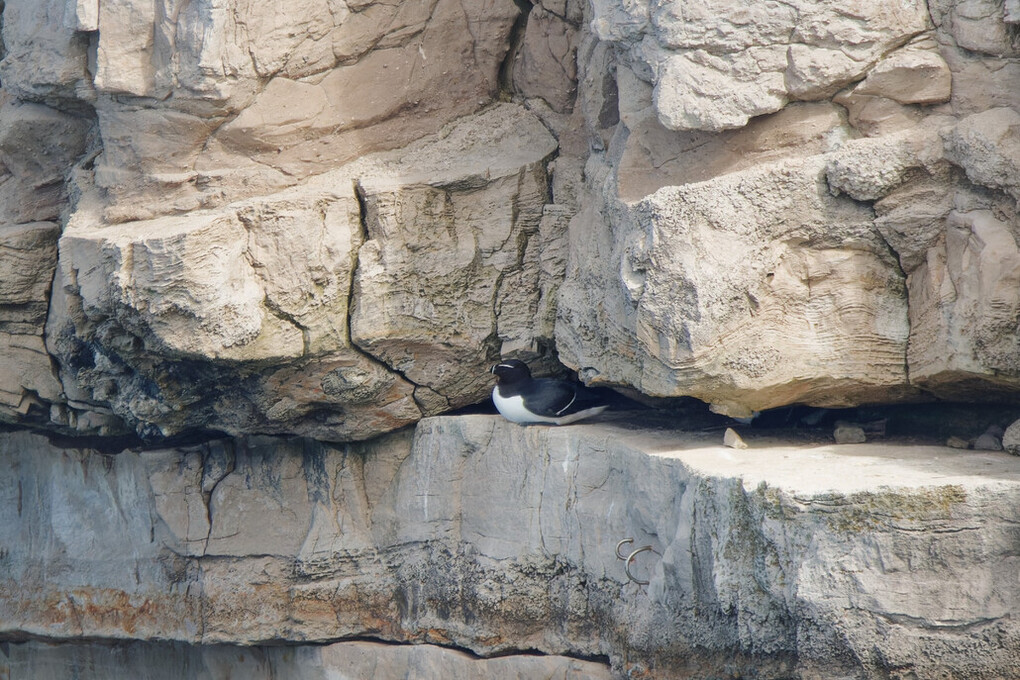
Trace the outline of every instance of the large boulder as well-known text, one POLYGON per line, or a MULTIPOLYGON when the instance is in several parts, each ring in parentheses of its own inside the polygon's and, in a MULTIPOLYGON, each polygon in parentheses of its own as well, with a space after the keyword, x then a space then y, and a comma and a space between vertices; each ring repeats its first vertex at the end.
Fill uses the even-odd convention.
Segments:
MULTIPOLYGON (((542 217, 548 191, 545 163, 557 144, 539 120, 515 105, 502 105, 452 125, 441 134, 400 151, 372 156, 283 192, 205 211, 108 226, 81 205, 61 239, 59 289, 49 323, 49 345, 59 362, 73 411, 112 411, 143 436, 166 436, 196 429, 300 433, 330 440, 361 439, 412 423, 423 415, 481 400, 488 391, 487 366, 500 355, 503 341, 536 355, 552 333, 552 318, 535 318, 543 299, 539 251, 563 233, 542 217)), ((63 411, 58 425, 74 426, 63 411)))
POLYGON ((406 4, 299 2, 283 11, 241 0, 215 4, 125 0, 100 4, 95 88, 104 152, 97 160, 96 180, 108 195, 106 218, 112 221, 138 220, 169 212, 185 212, 253 195, 269 193, 377 150, 398 148, 437 131, 451 121, 492 104, 499 90, 499 68, 510 46, 510 33, 521 10, 511 1, 462 4, 453 0, 406 4))
POLYGON ((859 79, 885 55, 931 27, 926 4, 919 0, 893 5, 881 2, 863 2, 850 13, 835 5, 810 1, 788 3, 770 2, 751 5, 745 2, 621 3, 615 0, 594 2, 592 28, 598 39, 617 43, 630 54, 630 58, 641 63, 646 79, 655 86, 655 107, 660 120, 668 129, 717 131, 742 127, 753 117, 778 111, 792 100, 815 100, 830 97, 844 86, 859 79))
POLYGON ((593 6, 592 39, 582 47, 590 65, 578 83, 592 148, 581 212, 572 219, 567 276, 561 291, 556 340, 561 359, 588 381, 633 387, 653 396, 695 396, 734 416, 793 403, 834 406, 932 397, 960 400, 1017 399, 1017 300, 1012 261, 1017 233, 1016 125, 1015 70, 957 48, 949 16, 972 16, 990 24, 1003 19, 984 4, 950 11, 939 5, 933 30, 924 3, 860 6, 851 13, 816 4, 711 8, 695 5, 597 2, 593 6))
POLYGON ((582 235, 600 221, 575 218, 571 241, 574 263, 561 293, 560 353, 569 364, 584 367, 584 377, 601 382, 632 384, 648 394, 664 396, 693 395, 734 416, 797 401, 837 407, 904 396, 907 379, 904 358, 909 330, 904 279, 883 238, 873 227, 871 209, 857 201, 832 195, 825 180, 825 158, 816 156, 807 160, 779 161, 703 182, 665 187, 618 213, 612 236, 589 239, 582 235), (600 244, 613 250, 599 254, 600 244))

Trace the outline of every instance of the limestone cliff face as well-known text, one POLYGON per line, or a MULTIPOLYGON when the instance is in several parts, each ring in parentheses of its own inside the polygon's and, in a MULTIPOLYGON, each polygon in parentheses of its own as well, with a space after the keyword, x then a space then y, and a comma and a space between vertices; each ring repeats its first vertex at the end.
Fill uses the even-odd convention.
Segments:
POLYGON ((503 354, 552 365, 557 357, 587 381, 629 387, 655 397, 695 396, 733 415, 793 403, 834 406, 922 399, 1015 399, 1020 390, 1018 199, 1020 53, 1012 4, 933 2, 831 4, 549 2, 297 3, 280 15, 256 3, 12 1, 4 4, 0 151, 5 175, 0 212, 0 341, 6 350, 0 404, 3 420, 86 434, 137 432, 149 438, 200 430, 295 434, 336 441, 365 439, 486 398, 485 366, 503 354))
POLYGON ((252 678, 421 673, 452 677, 717 677, 1006 677, 1016 674, 1020 610, 1014 572, 1017 464, 997 457, 963 459, 946 449, 737 452, 684 444, 674 422, 531 431, 490 419, 443 415, 488 399, 491 362, 508 355, 647 398, 696 397, 731 417, 793 403, 826 406, 933 401, 1020 403, 1020 9, 1015 0, 703 1, 541 0, 296 0, 279 6, 245 0, 5 0, 0 10, 0 422, 0 675, 49 678, 72 666, 84 677, 160 673, 220 677, 224 668, 247 668, 252 678), (616 553, 624 537, 650 547, 631 562, 639 586, 616 553))

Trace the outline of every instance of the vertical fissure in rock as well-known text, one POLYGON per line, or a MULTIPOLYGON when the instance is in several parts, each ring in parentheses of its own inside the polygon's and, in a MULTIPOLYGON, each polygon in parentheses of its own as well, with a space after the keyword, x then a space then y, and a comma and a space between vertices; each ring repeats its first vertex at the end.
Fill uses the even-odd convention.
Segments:
POLYGON ((234 472, 237 462, 237 454, 233 440, 213 441, 204 447, 203 458, 202 493, 206 508, 206 517, 208 525, 207 534, 203 542, 202 555, 206 555, 208 551, 208 545, 212 535, 213 527, 213 514, 212 501, 216 490, 223 481, 234 472))
POLYGON ((347 306, 346 341, 349 346, 367 354, 363 348, 357 346, 353 338, 353 320, 356 303, 356 287, 360 266, 360 251, 370 239, 368 224, 368 210, 367 199, 363 188, 359 180, 355 179, 352 184, 353 191, 358 205, 358 222, 360 233, 360 242, 357 248, 352 249, 349 286, 347 293, 347 306))
POLYGON ((527 0, 513 0, 520 12, 511 29, 508 40, 508 49, 504 58, 500 65, 498 73, 498 99, 504 101, 512 101, 516 92, 513 81, 514 66, 521 53, 530 13, 533 8, 533 4, 527 0))
MULTIPOLYGON (((905 385, 911 386, 909 358, 909 351, 911 330, 910 309, 910 294, 908 282, 908 275, 904 268, 900 255, 881 231, 875 227, 874 231, 885 246, 891 259, 895 264, 896 269, 902 281, 904 312, 906 316, 907 330, 907 336, 904 342, 902 359, 905 385)), ((872 214, 874 215, 874 208, 872 214)))
MULTIPOLYGON (((363 186, 356 178, 353 182, 353 191, 358 204, 358 220, 361 242, 358 248, 353 249, 349 289, 347 294, 348 304, 346 331, 346 341, 349 347, 373 363, 383 368, 413 386, 415 393, 420 386, 430 389, 427 385, 423 386, 410 379, 405 373, 374 354, 367 348, 357 343, 354 339, 353 325, 354 311, 357 305, 356 289, 360 266, 360 250, 371 238, 369 226, 369 208, 368 199, 363 186)), ((424 413, 424 408, 416 395, 415 401, 419 409, 424 413)))
MULTIPOLYGON (((6 57, 7 51, 5 42, 3 39, 3 33, 6 5, 5 0, 0 0, 0 60, 6 57)), ((0 82, 0 87, 2 87, 4 83, 0 82)))

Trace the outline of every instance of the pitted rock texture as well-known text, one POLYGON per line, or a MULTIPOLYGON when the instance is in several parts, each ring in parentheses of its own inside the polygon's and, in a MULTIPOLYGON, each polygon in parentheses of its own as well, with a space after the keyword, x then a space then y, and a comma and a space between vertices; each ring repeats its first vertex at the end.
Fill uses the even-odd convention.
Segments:
POLYGON ((440 134, 399 152, 370 155, 298 187, 216 209, 110 226, 92 221, 80 210, 63 233, 55 299, 48 321, 49 347, 60 362, 62 383, 75 388, 66 426, 75 411, 114 414, 145 436, 164 436, 197 429, 244 432, 297 433, 328 440, 364 439, 417 421, 421 416, 479 401, 488 393, 487 367, 507 344, 526 349, 551 340, 554 320, 544 285, 555 280, 541 270, 541 251, 563 236, 564 223, 542 220, 548 192, 545 162, 557 145, 540 120, 516 105, 504 104, 458 122, 440 134))
POLYGON ((1013 565, 1020 461, 1007 453, 963 452, 941 447, 794 445, 745 434, 749 449, 725 449, 715 435, 636 427, 637 419, 555 428, 517 426, 492 415, 426 418, 414 430, 369 443, 330 447, 307 440, 226 440, 174 450, 127 450, 115 454, 57 449, 35 434, 4 434, 2 454, 9 463, 0 482, 4 561, 0 618, 3 638, 37 637, 56 643, 87 637, 114 640, 168 639, 204 645, 334 641, 349 637, 436 643, 487 655, 529 650, 546 654, 609 658, 617 676, 647 671, 654 677, 705 677, 723 670, 736 676, 868 678, 894 671, 965 678, 1005 677, 1017 665, 1019 589, 1001 575, 1013 565), (623 553, 648 544, 630 563, 632 583, 617 553, 624 538, 623 553))
POLYGON ((585 381, 622 388, 640 401, 693 396, 734 417, 791 404, 833 406, 937 400, 1007 404, 1020 402, 1020 5, 1014 0, 715 2, 447 0, 394 3, 294 0, 285 9, 243 0, 6 0, 0 4, 0 417, 0 440, 0 673, 133 673, 179 652, 201 674, 239 663, 254 675, 296 673, 289 650, 332 671, 361 654, 370 668, 382 656, 349 640, 441 645, 393 649, 384 673, 697 677, 1008 677, 1017 674, 1017 586, 1000 575, 1014 567, 1017 478, 1014 457, 922 447, 758 448, 728 449, 675 433, 675 423, 644 431, 610 423, 558 430, 522 429, 491 417, 432 417, 485 401, 493 385, 486 367, 501 357, 525 358, 540 375, 571 368, 585 381), (645 587, 628 578, 617 552, 624 537, 643 548, 629 565, 645 587))
POLYGON ((0 288, 0 344, 11 349, 4 361, 0 419, 88 437, 134 432, 151 440, 187 432, 294 434, 335 441, 366 439, 486 398, 485 366, 506 355, 531 360, 539 373, 572 368, 587 381, 634 389, 652 397, 694 396, 733 416, 795 403, 827 406, 926 399, 1016 401, 1019 397, 1017 173, 1020 61, 1013 4, 866 1, 847 8, 811 0, 756 5, 557 0, 534 3, 437 0, 415 5, 297 2, 282 15, 250 2, 12 0, 3 5, 0 118, 0 243, 0 272, 32 271, 32 286, 0 288))
POLYGON ((593 150, 586 167, 588 192, 571 224, 567 275, 561 293, 556 339, 560 358, 590 382, 631 385, 652 396, 696 396, 735 417, 795 402, 827 406, 937 398, 964 401, 1016 401, 1020 377, 1016 364, 1015 279, 1020 228, 1015 181, 1017 113, 1018 51, 1008 17, 990 4, 862 3, 851 11, 816 3, 749 6, 739 3, 622 3, 594 2, 592 35, 582 47, 579 100, 589 126, 593 150))
POLYGON ((133 431, 149 439, 196 431, 287 433, 340 441, 364 439, 484 398, 490 388, 484 370, 504 352, 516 351, 551 367, 556 294, 564 267, 560 247, 580 172, 577 158, 564 160, 555 179, 550 166, 572 107, 579 3, 552 3, 527 17, 514 1, 481 3, 440 0, 416 6, 300 3, 283 14, 245 3, 16 2, 4 3, 0 101, 1 267, 13 284, 0 289, 0 343, 8 348, 0 408, 3 420, 71 433, 106 436, 133 431), (556 203, 553 187, 567 198, 556 203))

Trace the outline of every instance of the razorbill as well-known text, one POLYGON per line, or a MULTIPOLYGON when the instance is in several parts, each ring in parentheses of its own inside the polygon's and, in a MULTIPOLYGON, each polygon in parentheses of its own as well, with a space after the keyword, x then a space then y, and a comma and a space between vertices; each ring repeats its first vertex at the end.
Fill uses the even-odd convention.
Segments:
POLYGON ((608 406, 594 392, 579 384, 548 378, 533 379, 527 365, 520 360, 510 359, 493 365, 489 371, 496 376, 497 384, 492 393, 492 399, 498 411, 508 420, 519 424, 538 423, 563 425, 602 413, 608 406))

